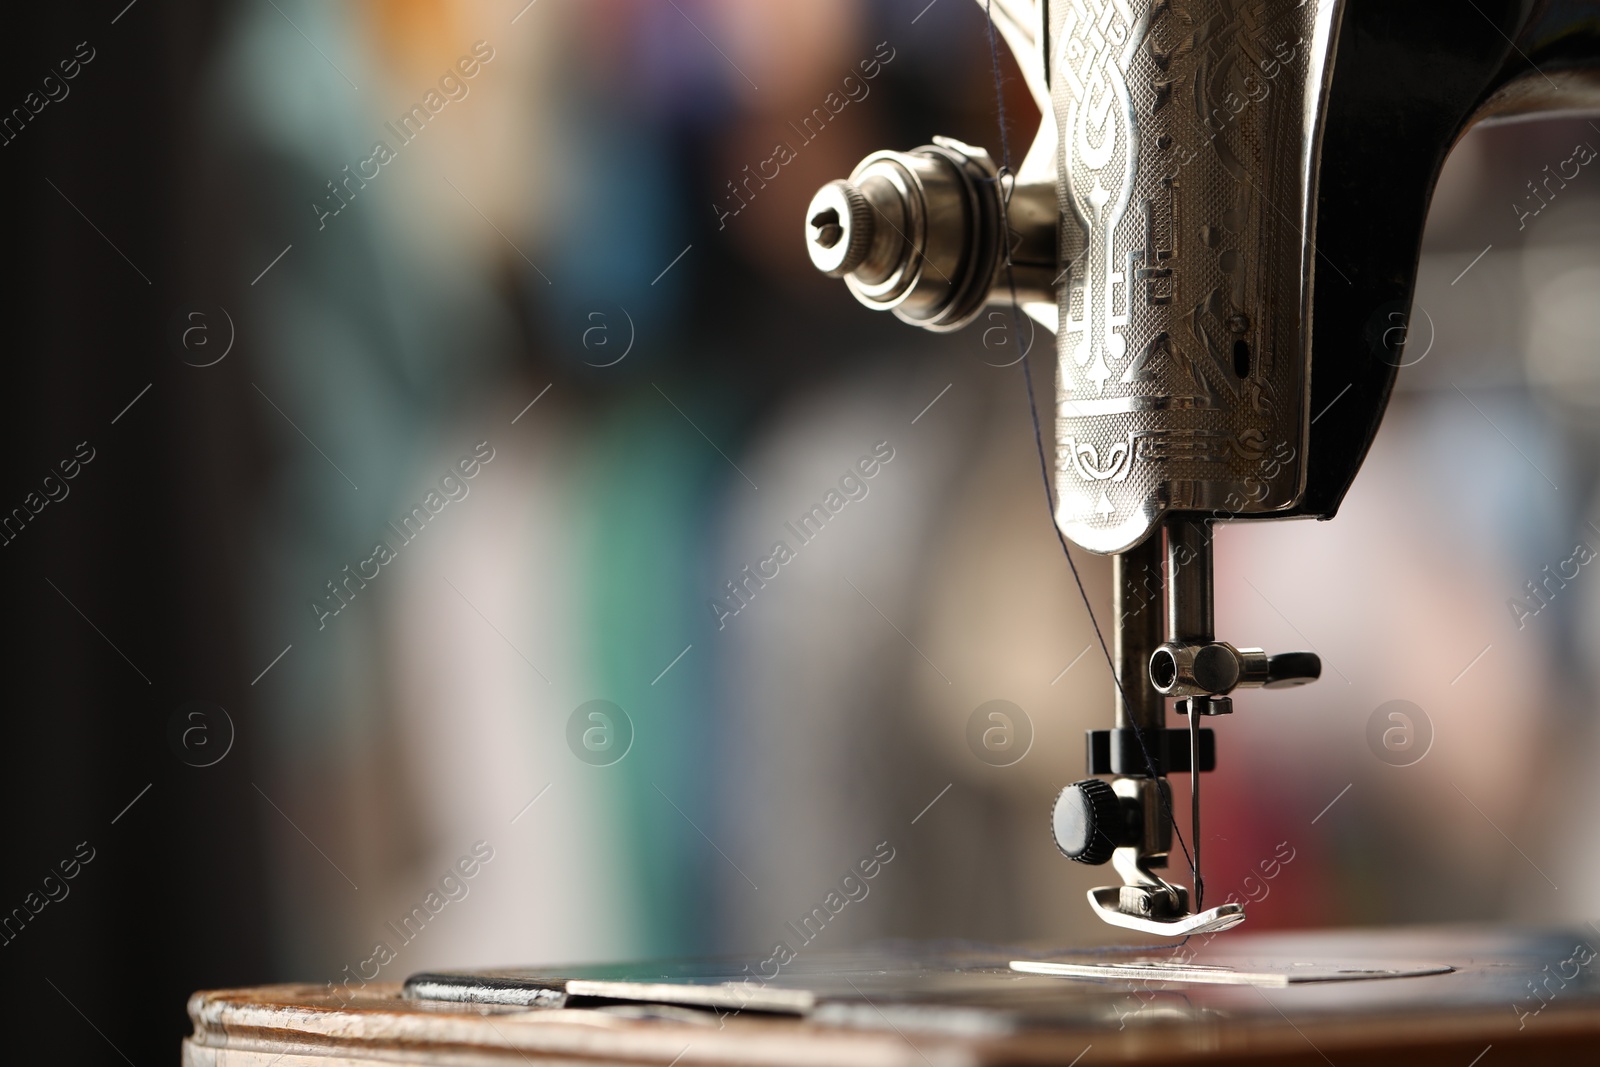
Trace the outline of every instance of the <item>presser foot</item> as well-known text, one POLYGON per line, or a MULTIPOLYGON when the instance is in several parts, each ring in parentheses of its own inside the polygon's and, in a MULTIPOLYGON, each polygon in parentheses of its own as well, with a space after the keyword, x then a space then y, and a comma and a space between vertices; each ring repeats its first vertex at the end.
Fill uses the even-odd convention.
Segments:
POLYGON ((1087 895, 1089 902, 1100 919, 1109 924, 1160 937, 1181 937, 1222 932, 1241 924, 1246 918, 1242 905, 1235 903, 1224 904, 1198 913, 1188 913, 1186 906, 1164 908, 1159 902, 1167 893, 1153 892, 1143 885, 1093 888, 1087 895))
POLYGON ((1245 914, 1241 903, 1228 903, 1197 913, 1191 913, 1189 892, 1183 887, 1171 884, 1152 870, 1151 864, 1165 858, 1146 855, 1137 846, 1117 849, 1111 864, 1124 879, 1124 885, 1089 890, 1088 898, 1098 917, 1109 924, 1160 937, 1184 937, 1197 934, 1212 934, 1227 930, 1244 922, 1245 914))
POLYGON ((1165 938, 1220 932, 1241 924, 1246 917, 1241 904, 1231 903, 1191 914, 1188 891, 1161 878, 1153 868, 1165 866, 1170 845, 1162 815, 1171 809, 1164 779, 1123 777, 1112 783, 1090 778, 1064 788, 1051 812, 1054 841, 1063 854, 1077 862, 1098 865, 1109 860, 1125 884, 1089 890, 1088 899, 1097 916, 1109 924, 1165 938))

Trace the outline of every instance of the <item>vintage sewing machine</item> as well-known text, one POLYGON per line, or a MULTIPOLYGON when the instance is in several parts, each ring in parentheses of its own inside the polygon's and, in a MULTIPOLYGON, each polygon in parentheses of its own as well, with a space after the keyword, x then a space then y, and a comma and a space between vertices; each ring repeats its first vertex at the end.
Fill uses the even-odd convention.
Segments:
POLYGON ((186 1064, 425 1062, 1078 1063, 1116 1061, 1318 1063, 1359 1051, 1363 1062, 1554 1062, 1592 1053, 1600 1025, 1595 934, 1405 933, 1216 938, 1247 918, 1239 903, 1209 906, 1168 871, 1175 829, 1168 774, 1188 773, 1198 823, 1199 777, 1215 764, 1215 738, 1199 719, 1230 714, 1235 690, 1306 684, 1321 672, 1313 653, 1269 653, 1220 640, 1213 627, 1212 532, 1217 522, 1334 516, 1373 440, 1401 362, 1391 324, 1408 310, 1432 188, 1454 142, 1476 121, 1600 107, 1600 2, 1585 0, 981 0, 1015 57, 1045 119, 1023 160, 942 138, 909 152, 879 151, 817 193, 803 221, 810 258, 866 304, 933 331, 958 330, 989 309, 1030 317, 1056 334, 1055 521, 1067 542, 1115 558, 1115 599, 1106 623, 1119 694, 1112 725, 1089 738, 1087 778, 1063 789, 1052 815, 1057 846, 1074 861, 1112 865, 1122 884, 1092 890, 1088 903, 1103 921, 1173 941, 1175 948, 1117 952, 946 945, 805 958, 769 980, 714 962, 429 975, 340 998, 306 987, 196 995, 186 1064), (1168 727, 1168 700, 1184 725, 1168 727))

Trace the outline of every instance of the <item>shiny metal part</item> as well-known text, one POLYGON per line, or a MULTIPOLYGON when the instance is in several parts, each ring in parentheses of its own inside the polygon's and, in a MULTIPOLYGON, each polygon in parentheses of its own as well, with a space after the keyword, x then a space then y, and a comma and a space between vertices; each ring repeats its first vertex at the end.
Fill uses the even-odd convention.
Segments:
POLYGON ((1088 891, 1088 899, 1096 914, 1108 924, 1154 936, 1167 937, 1185 937, 1198 934, 1219 933, 1241 924, 1245 919, 1244 907, 1236 903, 1224 904, 1197 914, 1182 913, 1171 918, 1148 917, 1133 913, 1123 907, 1122 894, 1131 887, 1099 888, 1088 891))
POLYGON ((1167 866, 1172 840, 1171 795, 1166 777, 1125 777, 1116 778, 1111 786, 1124 805, 1136 812, 1143 835, 1136 843, 1116 848, 1110 862, 1124 883, 1120 886, 1100 887, 1088 891, 1087 896, 1093 910, 1107 923, 1156 936, 1175 937, 1226 930, 1245 921, 1243 905, 1227 904, 1192 915, 1188 890, 1157 875, 1153 869, 1167 866))
POLYGON ((1164 698, 1149 685, 1148 666, 1150 657, 1163 640, 1163 558, 1160 538, 1155 538, 1113 558, 1113 652, 1120 691, 1115 713, 1118 728, 1160 729, 1166 720, 1164 698))
MULTIPOLYGON (((1170 920, 1182 917, 1188 912, 1188 893, 1184 887, 1169 883, 1151 871, 1151 861, 1160 859, 1164 866, 1165 856, 1154 857, 1141 855, 1138 848, 1119 849, 1113 859, 1113 867, 1122 878, 1124 884, 1116 890, 1117 909, 1129 915, 1151 920, 1170 920)), ((1090 893, 1092 902, 1099 893, 1111 896, 1108 890, 1095 890, 1090 893)))
POLYGON ((1420 962, 1398 965, 1344 961, 1332 963, 1309 963, 1305 961, 1262 961, 1236 965, 1210 965, 1155 958, 1126 962, 1063 962, 1052 960, 1013 960, 1009 965, 1012 970, 1023 973, 1105 981, 1135 981, 1213 985, 1243 985, 1267 988, 1287 988, 1293 985, 1425 976, 1450 973, 1455 969, 1445 964, 1420 962))
POLYGON ((1169 644, 1208 645, 1214 638, 1214 576, 1212 530, 1208 523, 1189 521, 1172 521, 1166 526, 1166 592, 1167 614, 1166 631, 1169 644))
POLYGON ((1314 653, 1300 652, 1269 656, 1261 648, 1241 648, 1215 639, 1213 541, 1210 524, 1175 519, 1166 525, 1166 594, 1167 610, 1166 641, 1154 650, 1148 665, 1152 687, 1163 696, 1183 698, 1222 697, 1241 687, 1281 688, 1313 682, 1320 674, 1320 658, 1314 653))
MULTIPOLYGON (((1114 779, 1111 785, 1118 796, 1136 805, 1142 830, 1140 843, 1127 850, 1133 853, 1131 860, 1141 868, 1146 866, 1165 867, 1172 843, 1172 822, 1169 816, 1171 807, 1170 788, 1166 777, 1128 776, 1114 779)), ((1113 867, 1121 874, 1128 859, 1120 863, 1113 856, 1113 867)))
POLYGON ((1230 692, 1239 679, 1239 666, 1237 656, 1232 654, 1231 646, 1218 643, 1203 645, 1169 642, 1159 647, 1152 655, 1148 666, 1153 687, 1164 696, 1186 697, 1230 692))
POLYGON ((1320 677, 1320 658, 1316 653, 1296 652, 1269 656, 1260 648, 1238 648, 1226 642, 1213 642, 1203 645, 1167 642, 1158 647, 1151 656, 1149 668, 1153 688, 1162 695, 1183 698, 1226 695, 1238 688, 1288 688, 1311 683, 1320 677))
MULTIPOLYGON (((1057 525, 1076 544, 1101 554, 1126 551, 1153 536, 1168 517, 1222 519, 1304 516, 1333 517, 1372 442, 1396 376, 1395 352, 1372 345, 1367 323, 1408 309, 1428 204, 1444 158, 1462 133, 1477 121, 1600 108, 1600 8, 1594 0, 1479 0, 1469 20, 1443 0, 1263 0, 1247 5, 1231 0, 977 0, 1010 47, 1043 119, 1007 197, 997 171, 988 198, 1008 221, 1022 310, 1057 334, 1057 525), (1384 175, 1384 196, 1370 200, 1372 174, 1384 175), (1033 251, 1052 232, 1054 255, 1033 251), (1395 56, 1418 57, 1396 70, 1395 56), (1033 284, 1048 272, 1049 292, 1033 284)), ((964 304, 935 315, 908 305, 906 320, 945 330, 972 316, 964 304)), ((961 245, 964 222, 938 222, 920 241, 961 245)), ((919 238, 907 229, 897 263, 915 264, 919 238)), ((988 252, 957 257, 985 278, 988 252)), ((818 266, 837 271, 840 253, 823 244, 818 266)), ((1007 299, 995 275, 984 299, 1007 299)), ((901 215, 915 214, 913 199, 901 188, 901 215)))
POLYGON ((903 321, 939 332, 957 330, 971 321, 990 303, 1031 303, 1053 301, 1057 212, 1054 183, 1020 184, 1010 175, 1002 176, 986 151, 948 138, 935 138, 933 144, 908 152, 877 152, 863 160, 847 179, 831 182, 818 192, 807 209, 807 247, 814 265, 828 275, 842 277, 857 299, 874 310, 891 310, 903 321), (1011 271, 1002 273, 1008 239, 1011 249, 1011 271))
POLYGON ((1127 884, 1091 891, 1091 903, 1105 921, 1164 936, 1224 929, 1244 919, 1236 904, 1189 916, 1186 892, 1149 872, 1166 865, 1173 828, 1165 774, 1167 697, 1190 715, 1189 767, 1200 765, 1198 716, 1230 713, 1235 689, 1300 686, 1320 676, 1320 659, 1310 651, 1275 655, 1215 638, 1211 531, 1218 520, 1334 515, 1372 442, 1395 379, 1395 354, 1362 331, 1408 309, 1428 203, 1445 157, 1462 132, 1480 119, 1600 106, 1600 0, 1478 0, 1475 19, 1438 0, 1184 0, 978 0, 1010 47, 1044 119, 1014 176, 981 149, 944 139, 909 153, 879 152, 818 193, 807 214, 807 243, 818 269, 843 278, 861 302, 935 331, 960 328, 990 304, 1011 302, 1056 333, 1055 522, 1064 536, 1089 551, 1114 555, 1116 728, 1105 741, 1122 772, 1140 755, 1150 774, 1127 773, 1112 784, 1141 839, 1118 847, 1111 860, 1127 884), (1383 198, 1370 197, 1374 173, 1383 175, 1383 198))
MULTIPOLYGON (((1232 713, 1230 693, 1239 688, 1302 684, 1320 675, 1320 660, 1313 652, 1269 656, 1260 648, 1242 648, 1214 639, 1213 531, 1208 523, 1176 519, 1167 521, 1163 534, 1114 557, 1115 655, 1121 694, 1117 714, 1118 728, 1136 726, 1165 743, 1165 697, 1179 697, 1178 711, 1190 716, 1188 767, 1200 766, 1198 717, 1232 713), (1143 679, 1133 674, 1137 651, 1151 648, 1143 679)), ((1126 884, 1090 891, 1090 903, 1104 921, 1166 936, 1230 928, 1244 920, 1243 906, 1233 905, 1192 916, 1187 891, 1153 875, 1150 868, 1166 866, 1171 846, 1172 808, 1166 778, 1161 775, 1118 777, 1112 787, 1143 829, 1140 839, 1120 843, 1111 860, 1126 884)), ((1074 821, 1068 827, 1075 851, 1062 850, 1083 862, 1103 862, 1112 841, 1105 836, 1091 844, 1078 844, 1084 828, 1074 821)), ((1199 775, 1190 775, 1193 838, 1191 846, 1199 896, 1202 847, 1199 775)), ((1056 811, 1074 813, 1085 806, 1060 808, 1056 811)))
POLYGON ((1199 0, 1179 6, 1138 0, 1051 3, 1052 99, 1062 145, 1061 193, 1073 216, 1063 227, 1062 258, 1073 270, 1062 290, 1058 339, 1057 522, 1067 537, 1096 552, 1120 552, 1152 535, 1170 512, 1267 515, 1297 504, 1302 484, 1302 462, 1262 463, 1275 453, 1302 458, 1309 417, 1301 271, 1316 191, 1300 164, 1316 151, 1324 93, 1315 58, 1329 52, 1334 1, 1270 0, 1249 9, 1227 0, 1199 0), (1279 47, 1288 59, 1272 60, 1271 77, 1259 67, 1279 47))

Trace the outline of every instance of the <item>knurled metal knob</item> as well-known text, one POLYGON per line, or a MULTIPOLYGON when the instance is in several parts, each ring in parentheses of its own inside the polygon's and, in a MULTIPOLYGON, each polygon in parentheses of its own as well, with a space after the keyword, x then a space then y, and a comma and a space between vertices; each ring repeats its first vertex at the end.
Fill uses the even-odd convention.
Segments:
POLYGON ((1063 854, 1074 861, 1098 866, 1110 860, 1123 835, 1123 818, 1120 800, 1110 784, 1097 777, 1077 782, 1064 788, 1057 798, 1052 811, 1052 830, 1055 843, 1063 854))
POLYGON ((807 213, 807 247, 814 265, 828 276, 841 277, 853 271, 866 260, 874 238, 873 207, 861 190, 847 180, 835 180, 824 186, 813 198, 807 213))

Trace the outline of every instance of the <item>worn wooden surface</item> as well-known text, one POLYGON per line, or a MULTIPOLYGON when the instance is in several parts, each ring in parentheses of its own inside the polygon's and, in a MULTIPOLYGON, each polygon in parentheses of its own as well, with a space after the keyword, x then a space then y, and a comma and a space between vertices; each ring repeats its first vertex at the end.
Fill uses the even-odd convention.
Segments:
MULTIPOLYGON (((919 1017, 914 1000, 893 1004, 866 998, 842 1026, 772 1015, 730 1014, 633 1004, 540 1009, 434 1004, 403 999, 398 984, 374 985, 342 1001, 324 987, 290 986, 198 993, 189 1002, 195 1031, 183 1046, 185 1067, 325 1067, 363 1065, 651 1064, 684 1067, 711 1064, 892 1067, 1130 1063, 1451 1067, 1600 1063, 1600 959, 1567 946, 1600 944, 1594 933, 1519 935, 1456 932, 1318 935, 1294 944, 1324 950, 1329 958, 1368 957, 1392 948, 1393 958, 1433 958, 1457 968, 1449 975, 1263 989, 1248 987, 1061 980, 1043 991, 1033 982, 1017 984, 1019 1012, 1007 1027, 984 1027, 997 999, 986 994, 982 1010, 952 1011, 946 1003, 919 1017)), ((1000 1004, 1009 998, 1006 975, 997 975, 1000 1004)))

